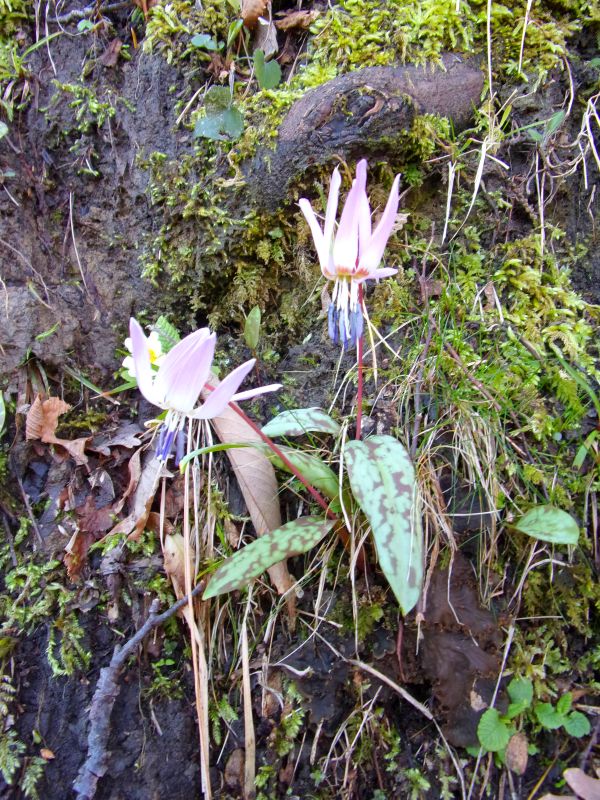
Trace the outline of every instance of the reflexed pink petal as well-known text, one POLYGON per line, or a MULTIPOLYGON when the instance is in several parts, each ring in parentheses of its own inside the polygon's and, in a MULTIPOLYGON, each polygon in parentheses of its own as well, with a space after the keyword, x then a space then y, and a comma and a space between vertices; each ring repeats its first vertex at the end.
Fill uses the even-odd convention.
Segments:
POLYGON ((201 390, 209 376, 215 349, 216 338, 215 334, 210 334, 208 327, 194 332, 186 337, 173 348, 166 356, 155 379, 155 391, 158 396, 163 398, 163 402, 166 407, 183 413, 187 413, 192 410, 201 390))
POLYGON ((208 419, 219 415, 228 405, 240 384, 252 369, 255 363, 255 359, 251 359, 233 370, 211 393, 202 406, 195 410, 190 414, 193 418, 200 419, 208 419))
POLYGON ((131 346, 134 364, 134 370, 139 389, 145 398, 150 402, 156 405, 161 405, 157 401, 157 396, 153 384, 153 371, 151 367, 150 353, 147 338, 137 320, 130 318, 130 328, 131 346))
POLYGON ((282 388, 282 384, 272 384, 234 394, 231 399, 231 402, 239 402, 259 395, 278 390, 278 389, 282 388))
POLYGON ((358 212, 359 246, 359 258, 367 248, 371 238, 372 233, 371 224, 371 212, 369 203, 366 192, 361 196, 358 212))
POLYGON ((356 264, 358 253, 359 221, 365 201, 368 205, 366 194, 366 160, 362 159, 358 164, 356 178, 348 195, 342 212, 333 250, 333 259, 336 267, 343 267, 351 270, 356 264))
POLYGON ((341 183, 341 177, 337 166, 332 174, 326 210, 324 229, 324 239, 327 249, 329 255, 332 245, 332 239, 334 232, 335 219, 337 214, 337 210, 339 197, 339 191, 341 183))
POLYGON ((325 237, 310 203, 307 199, 303 198, 299 200, 299 206, 304 215, 311 230, 320 265, 322 269, 327 267, 329 259, 329 247, 325 240, 325 237))
POLYGON ((372 271, 368 276, 352 279, 357 283, 361 283, 367 280, 378 280, 384 278, 389 277, 397 273, 399 270, 392 268, 382 268, 372 271))
POLYGON ((371 271, 376 269, 381 261, 386 244, 391 232, 396 219, 399 201, 399 185, 400 177, 398 174, 395 179, 384 211, 379 222, 372 235, 369 243, 360 258, 360 267, 365 268, 371 271))

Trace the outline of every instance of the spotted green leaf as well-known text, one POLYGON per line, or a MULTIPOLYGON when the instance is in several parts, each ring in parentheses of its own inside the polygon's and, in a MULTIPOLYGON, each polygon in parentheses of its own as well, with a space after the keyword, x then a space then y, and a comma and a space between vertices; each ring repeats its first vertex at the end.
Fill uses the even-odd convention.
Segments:
POLYGON ((321 517, 309 516, 297 519, 257 539, 224 561, 213 574, 203 596, 205 600, 246 586, 270 567, 286 558, 302 554, 316 545, 332 527, 335 521, 325 520, 321 517))
POLYGON ((567 512, 550 505, 536 506, 526 513, 514 526, 519 531, 539 540, 550 542, 554 544, 573 545, 577 544, 579 537, 579 528, 576 522, 567 512))
POLYGON ((416 487, 413 467, 405 448, 391 436, 382 435, 371 437, 364 441, 353 441, 345 447, 345 459, 352 492, 370 522, 375 541, 380 565, 405 615, 416 605, 419 598, 423 576, 423 547, 421 521, 415 503, 416 487))
MULTIPOLYGON (((309 483, 328 497, 334 501, 339 495, 339 484, 338 477, 324 461, 318 457, 304 451, 279 445, 280 450, 309 483)), ((257 443, 253 445, 262 451, 277 468, 290 471, 286 465, 270 448, 266 443, 257 443)))
POLYGON ((282 412, 263 427, 263 433, 270 437, 289 436, 296 436, 311 432, 338 434, 340 430, 339 424, 320 408, 313 407, 304 409, 295 409, 282 412))

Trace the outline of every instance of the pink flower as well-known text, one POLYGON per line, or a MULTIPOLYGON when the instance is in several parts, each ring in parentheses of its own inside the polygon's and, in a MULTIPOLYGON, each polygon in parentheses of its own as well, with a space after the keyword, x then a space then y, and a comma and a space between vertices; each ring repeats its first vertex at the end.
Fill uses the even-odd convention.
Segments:
POLYGON ((298 203, 310 227, 323 275, 326 279, 335 281, 329 313, 329 334, 335 343, 357 342, 363 331, 363 317, 358 298, 358 286, 365 280, 385 278, 396 273, 396 269, 379 267, 387 241, 393 229, 399 202, 399 174, 395 179, 384 211, 375 229, 371 225, 371 212, 366 192, 367 161, 363 159, 357 165, 356 176, 346 200, 336 234, 334 230, 341 179, 338 168, 334 170, 331 180, 323 230, 320 225, 309 201, 303 198, 298 203))
POLYGON ((217 336, 207 328, 200 329, 188 335, 174 346, 163 358, 158 370, 152 369, 150 343, 138 322, 133 317, 130 321, 130 332, 134 370, 139 389, 148 401, 168 412, 162 427, 157 452, 158 457, 166 461, 171 452, 175 438, 182 429, 186 418, 209 419, 220 415, 229 403, 246 399, 281 388, 279 383, 237 393, 237 389, 255 364, 255 359, 251 359, 235 369, 213 390, 204 403, 195 407, 200 393, 210 377, 217 336))

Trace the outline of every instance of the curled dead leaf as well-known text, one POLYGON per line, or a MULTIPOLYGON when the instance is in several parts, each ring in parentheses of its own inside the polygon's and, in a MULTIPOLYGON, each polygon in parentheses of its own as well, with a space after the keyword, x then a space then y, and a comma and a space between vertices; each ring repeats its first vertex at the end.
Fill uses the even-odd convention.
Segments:
POLYGON ((38 394, 30 408, 26 418, 26 440, 40 440, 46 443, 54 442, 55 438, 55 433, 58 423, 58 418, 72 408, 69 404, 57 397, 51 397, 43 401, 38 394))
POLYGON ((315 10, 296 10, 279 12, 278 17, 280 18, 274 23, 279 30, 286 31, 294 29, 307 29, 319 16, 319 12, 315 10))
POLYGON ((563 771, 563 776, 569 786, 577 795, 582 800, 600 800, 600 780, 592 777, 586 774, 580 768, 570 768, 563 771))
POLYGON ((525 773, 528 761, 528 741, 526 736, 522 733, 516 733, 510 739, 506 748, 505 758, 507 767, 515 774, 521 776, 525 773))
POLYGON ((183 536, 179 534, 172 535, 166 535, 164 539, 163 550, 164 565, 165 571, 171 580, 178 600, 185 595, 185 549, 183 536))
POLYGON ((270 3, 270 0, 242 0, 241 17, 246 28, 253 30, 258 23, 259 17, 263 16, 269 7, 270 3))
POLYGON ((41 396, 37 395, 26 416, 26 440, 40 440, 45 443, 57 445, 67 451, 78 464, 82 465, 86 464, 88 460, 85 454, 85 448, 91 437, 84 437, 73 440, 67 440, 56 437, 55 433, 59 417, 71 409, 69 404, 57 397, 52 397, 42 400, 41 396))

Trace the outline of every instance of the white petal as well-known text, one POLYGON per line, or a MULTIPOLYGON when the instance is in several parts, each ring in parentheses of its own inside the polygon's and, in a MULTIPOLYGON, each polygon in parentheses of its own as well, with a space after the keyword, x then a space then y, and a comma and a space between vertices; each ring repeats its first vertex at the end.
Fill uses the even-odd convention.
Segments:
POLYGON ((163 400, 164 406, 185 414, 191 411, 210 373, 216 342, 216 334, 210 334, 208 327, 191 333, 169 351, 160 367, 155 380, 155 391, 163 400))
POLYGON ((135 318, 130 318, 130 331, 132 354, 134 365, 134 370, 139 389, 146 399, 153 404, 163 407, 154 385, 148 342, 143 330, 135 318))
POLYGON ((395 179, 384 211, 377 225, 365 250, 361 254, 359 267, 371 271, 376 269, 381 261, 388 239, 392 231, 396 218, 399 201, 399 187, 400 175, 397 175, 395 179))
POLYGON ((333 258, 336 268, 341 267, 348 271, 355 268, 358 254, 359 222, 365 202, 369 204, 366 195, 366 161, 362 160, 357 166, 357 174, 350 191, 345 202, 335 240, 333 251, 333 258))
POLYGON ((310 203, 307 199, 304 198, 299 200, 299 205, 311 230, 315 247, 321 268, 325 269, 328 263, 328 249, 323 232, 310 203))
POLYGON ((201 419, 208 419, 219 415, 228 405, 240 384, 252 369, 255 363, 256 359, 251 359, 233 370, 211 393, 204 403, 190 415, 194 418, 201 419))

